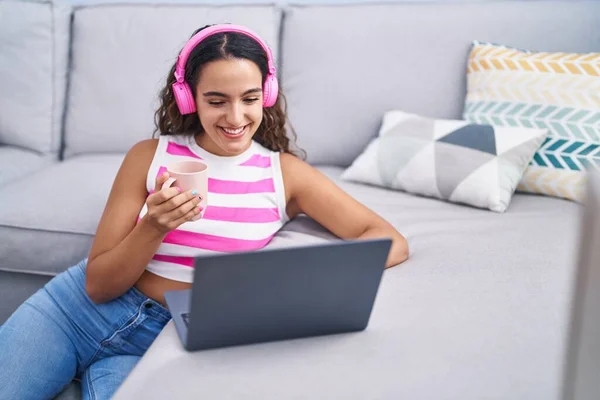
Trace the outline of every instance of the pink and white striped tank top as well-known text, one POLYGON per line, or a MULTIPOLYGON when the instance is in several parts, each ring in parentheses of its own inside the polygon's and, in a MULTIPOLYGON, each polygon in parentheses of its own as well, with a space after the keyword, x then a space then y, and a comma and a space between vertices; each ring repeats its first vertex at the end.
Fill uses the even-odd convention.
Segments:
MULTIPOLYGON (((186 222, 173 231, 167 234, 146 269, 155 274, 169 279, 191 283, 193 279, 193 257, 218 252, 252 251, 265 247, 274 236, 289 219, 286 213, 286 203, 279 154, 268 149, 253 141, 249 149, 242 154, 231 157, 217 156, 202 149, 192 136, 182 136, 160 135, 158 146, 147 176, 147 189, 150 193, 155 187, 156 177, 164 172, 169 163, 193 159, 200 160, 209 165, 208 204, 203 218, 197 221, 186 222)), ((140 213, 140 218, 146 214, 147 208, 145 204, 140 213)))

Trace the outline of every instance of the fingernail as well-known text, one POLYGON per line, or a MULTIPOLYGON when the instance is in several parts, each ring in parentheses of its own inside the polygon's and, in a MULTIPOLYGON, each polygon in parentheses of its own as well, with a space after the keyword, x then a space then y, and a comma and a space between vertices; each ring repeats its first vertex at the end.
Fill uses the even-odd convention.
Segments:
POLYGON ((193 190, 192 193, 192 195, 196 196, 198 193, 196 190, 193 190))
POLYGON ((204 209, 202 206, 199 206, 198 209, 199 213, 200 212, 204 209))
POLYGON ((177 188, 178 192, 181 193, 182 191, 182 189, 178 187, 177 188))

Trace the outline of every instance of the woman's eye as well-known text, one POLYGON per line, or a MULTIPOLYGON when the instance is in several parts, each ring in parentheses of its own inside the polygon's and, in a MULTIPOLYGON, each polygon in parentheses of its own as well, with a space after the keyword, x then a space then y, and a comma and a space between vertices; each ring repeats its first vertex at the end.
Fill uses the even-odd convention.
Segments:
MULTIPOLYGON (((214 106, 221 106, 225 104, 225 102, 223 101, 208 101, 209 105, 214 106)), ((252 104, 259 100, 259 98, 249 98, 242 100, 247 104, 252 104)))

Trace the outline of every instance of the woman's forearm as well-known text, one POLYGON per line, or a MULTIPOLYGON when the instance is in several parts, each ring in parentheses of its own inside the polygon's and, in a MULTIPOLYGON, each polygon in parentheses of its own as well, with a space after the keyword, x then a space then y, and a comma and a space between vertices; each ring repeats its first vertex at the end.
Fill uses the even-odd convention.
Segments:
POLYGON ((98 304, 106 302, 118 297, 131 288, 137 281, 154 255, 166 235, 148 225, 146 218, 142 218, 133 229, 118 245, 88 261, 86 281, 86 291, 94 303, 98 304))

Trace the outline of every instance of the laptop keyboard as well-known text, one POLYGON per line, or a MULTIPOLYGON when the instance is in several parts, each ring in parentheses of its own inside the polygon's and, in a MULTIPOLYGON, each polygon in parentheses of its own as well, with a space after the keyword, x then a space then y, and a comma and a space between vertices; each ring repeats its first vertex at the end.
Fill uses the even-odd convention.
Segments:
POLYGON ((189 327, 189 313, 182 313, 181 315, 187 327, 189 327))

